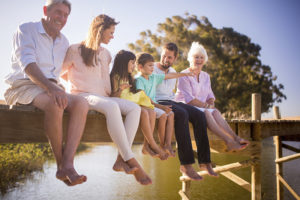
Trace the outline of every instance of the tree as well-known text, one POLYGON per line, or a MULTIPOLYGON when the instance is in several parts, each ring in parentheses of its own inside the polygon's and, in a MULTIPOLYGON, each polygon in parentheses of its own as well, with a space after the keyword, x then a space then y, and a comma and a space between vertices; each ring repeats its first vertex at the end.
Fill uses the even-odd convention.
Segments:
POLYGON ((128 44, 129 48, 135 52, 147 52, 153 55, 157 62, 160 58, 161 46, 168 42, 173 42, 177 44, 179 49, 179 57, 174 67, 177 71, 181 71, 189 66, 187 56, 190 46, 193 41, 197 41, 204 46, 208 54, 209 59, 203 70, 210 74, 212 84, 212 88, 216 97, 216 106, 227 117, 249 117, 251 112, 251 93, 261 93, 262 97, 262 112, 266 112, 272 107, 274 102, 280 102, 287 97, 281 92, 285 87, 281 84, 276 85, 274 82, 278 78, 273 75, 270 67, 262 64, 259 58, 261 48, 259 45, 252 43, 250 38, 233 30, 232 28, 226 28, 218 29, 213 26, 206 17, 197 18, 197 16, 186 13, 184 17, 178 16, 174 16, 166 19, 165 23, 159 23, 157 33, 152 33, 149 29, 140 33, 141 38, 134 43, 128 44))

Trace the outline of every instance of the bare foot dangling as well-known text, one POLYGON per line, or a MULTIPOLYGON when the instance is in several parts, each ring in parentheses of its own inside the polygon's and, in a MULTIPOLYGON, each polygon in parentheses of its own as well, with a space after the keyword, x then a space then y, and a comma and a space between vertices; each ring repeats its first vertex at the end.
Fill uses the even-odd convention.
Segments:
POLYGON ((165 152, 167 152, 169 156, 174 157, 175 157, 175 152, 177 151, 173 150, 173 149, 171 145, 165 145, 163 148, 165 152))
POLYGON ((152 180, 150 178, 138 163, 135 158, 133 158, 129 160, 128 159, 127 164, 132 168, 137 168, 139 169, 134 172, 135 179, 139 182, 139 183, 143 185, 147 185, 152 184, 152 180))
POLYGON ((82 183, 87 181, 87 177, 84 175, 78 175, 78 174, 74 168, 71 168, 67 169, 61 169, 56 172, 56 178, 62 181, 69 186, 73 186, 78 184, 82 184, 82 183))
POLYGON ((181 165, 180 168, 180 172, 184 175, 188 177, 193 180, 198 181, 202 180, 203 179, 194 169, 191 164, 187 164, 189 165, 181 165))
POLYGON ((212 167, 211 163, 207 163, 205 164, 199 164, 199 167, 201 171, 207 171, 207 172, 209 176, 218 177, 219 175, 215 172, 214 171, 212 167))
POLYGON ((131 168, 122 158, 119 154, 115 163, 114 162, 113 170, 118 172, 122 172, 123 171, 127 174, 135 174, 133 173, 139 169, 136 167, 131 168))

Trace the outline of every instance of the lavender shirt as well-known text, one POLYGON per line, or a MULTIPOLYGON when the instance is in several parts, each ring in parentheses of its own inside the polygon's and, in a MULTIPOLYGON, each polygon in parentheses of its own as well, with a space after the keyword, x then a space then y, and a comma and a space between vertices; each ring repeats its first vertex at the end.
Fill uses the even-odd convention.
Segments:
MULTIPOLYGON (((199 82, 197 81, 197 77, 195 76, 191 76, 179 77, 178 82, 177 91, 175 96, 175 100, 181 102, 188 103, 194 99, 196 99, 202 102, 206 102, 208 99, 212 98, 216 99, 211 88, 211 84, 209 75, 206 72, 202 71, 199 75, 199 82)), ((184 69, 186 70, 181 71, 181 73, 185 73, 190 72, 189 69, 184 69)))

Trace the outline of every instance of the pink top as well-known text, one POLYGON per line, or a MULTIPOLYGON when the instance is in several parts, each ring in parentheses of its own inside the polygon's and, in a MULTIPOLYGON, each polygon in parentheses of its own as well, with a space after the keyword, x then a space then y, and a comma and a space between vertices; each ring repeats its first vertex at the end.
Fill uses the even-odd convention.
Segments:
POLYGON ((86 66, 83 61, 83 60, 80 54, 79 44, 75 44, 70 46, 66 54, 63 66, 62 74, 67 73, 68 77, 68 80, 71 84, 71 93, 75 94, 84 93, 91 93, 96 94, 102 96, 110 96, 111 91, 111 87, 109 71, 109 65, 111 61, 111 56, 108 50, 102 47, 98 56, 99 61, 97 66, 86 66))
MULTIPOLYGON (((188 76, 180 77, 178 80, 177 91, 175 96, 175 100, 178 101, 185 102, 183 103, 188 103, 194 99, 197 99, 202 102, 206 102, 208 99, 212 98, 216 99, 211 88, 211 84, 209 75, 205 71, 201 71, 199 75, 199 82, 197 81, 197 77, 195 76, 188 76)), ((186 70, 181 71, 181 73, 185 73, 190 72, 189 69, 184 69, 186 70)))

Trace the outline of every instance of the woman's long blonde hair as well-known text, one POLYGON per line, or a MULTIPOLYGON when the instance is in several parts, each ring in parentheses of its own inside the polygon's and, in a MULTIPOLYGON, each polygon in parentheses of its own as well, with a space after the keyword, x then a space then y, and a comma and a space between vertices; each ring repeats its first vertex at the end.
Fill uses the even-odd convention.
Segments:
POLYGON ((82 43, 81 41, 80 47, 81 55, 86 66, 94 66, 98 64, 97 56, 97 52, 100 46, 100 44, 104 30, 108 29, 113 25, 117 25, 118 23, 112 18, 104 14, 102 14, 94 18, 90 26, 87 37, 82 43))

